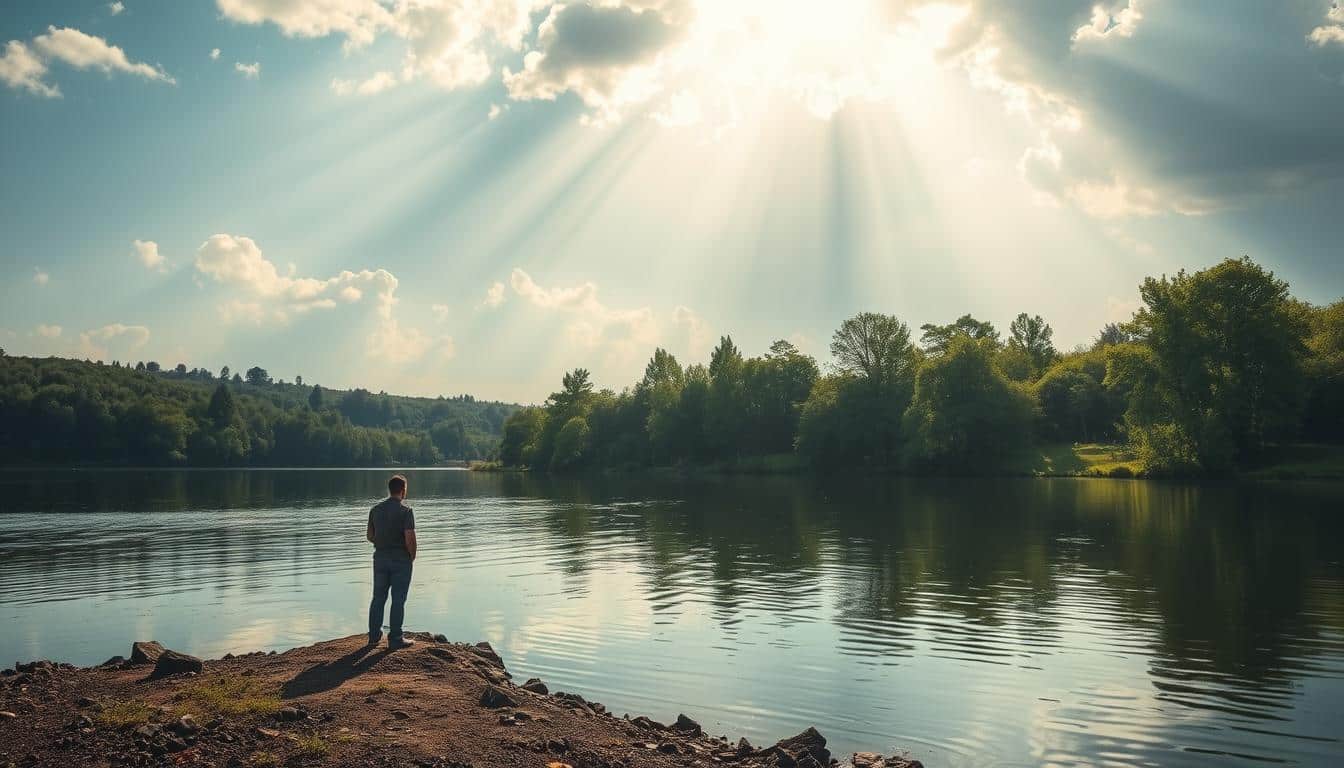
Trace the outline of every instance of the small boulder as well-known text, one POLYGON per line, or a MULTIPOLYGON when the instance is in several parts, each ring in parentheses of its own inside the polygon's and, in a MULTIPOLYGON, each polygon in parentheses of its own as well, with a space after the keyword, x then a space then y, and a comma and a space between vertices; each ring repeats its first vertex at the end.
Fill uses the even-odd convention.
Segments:
POLYGON ((195 734, 201 729, 193 716, 188 714, 179 718, 171 727, 178 735, 183 737, 195 734))
POLYGON ((796 764, 808 768, 813 760, 821 766, 827 766, 830 761, 830 754, 826 747, 826 738, 812 726, 801 733, 793 737, 779 741, 772 749, 779 758, 780 765, 786 767, 784 757, 791 758, 791 764, 796 764), (810 759, 805 761, 805 757, 810 759))
POLYGON ((307 711, 297 707, 291 706, 285 706, 276 711, 275 716, 277 720, 284 722, 295 722, 305 720, 309 717, 307 711))
POLYGON ((684 714, 679 714, 676 721, 670 728, 682 734, 690 736, 699 736, 702 732, 701 726, 695 721, 684 714))
POLYGON ((114 655, 104 662, 101 666, 105 667, 118 666, 124 664, 126 661, 125 657, 118 655, 114 655))
POLYGON ((755 751, 755 749, 748 739, 741 737, 736 747, 736 754, 740 757, 744 757, 755 751))
POLYGON ((165 650, 164 646, 156 641, 138 641, 133 643, 130 659, 130 664, 145 664, 156 663, 165 650))
POLYGON ((494 709, 506 707, 515 707, 519 706, 519 702, 507 693, 498 687, 492 684, 488 684, 483 691, 480 698, 480 704, 485 707, 494 709))
POLYGON ((852 756, 851 761, 854 768, 882 768, 883 762, 881 754, 871 752, 855 752, 852 756))
POLYGON ((158 657, 151 676, 157 678, 186 673, 199 673, 203 671, 203 661, 196 657, 166 649, 158 657))
POLYGON ((484 641, 471 646, 471 650, 478 655, 498 665, 502 666, 503 662, 500 656, 497 654, 489 643, 484 641))
POLYGON ((632 724, 647 730, 665 730, 666 726, 643 715, 635 717, 631 720, 632 724))
POLYGON ((538 678, 529 678, 521 687, 525 690, 542 695, 548 694, 549 690, 545 683, 538 678))
POLYGON ((441 633, 437 633, 433 635, 434 641, 440 643, 447 643, 448 641, 447 636, 441 633))

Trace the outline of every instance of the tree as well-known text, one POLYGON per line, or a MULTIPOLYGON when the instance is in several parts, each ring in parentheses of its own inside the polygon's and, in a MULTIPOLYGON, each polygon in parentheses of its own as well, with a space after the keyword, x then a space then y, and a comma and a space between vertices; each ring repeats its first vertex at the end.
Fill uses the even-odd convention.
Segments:
POLYGON ((222 382, 230 379, 231 371, 230 367, 227 365, 222 366, 219 374, 219 378, 222 382))
POLYGON ((161 370, 160 364, 155 361, 150 361, 145 364, 145 370, 150 373, 159 373, 161 370))
POLYGON ((581 416, 574 416, 567 420, 557 435, 551 465, 557 468, 567 468, 576 466, 582 462, 589 445, 590 435, 590 429, 585 419, 581 416))
POLYGON ((744 408, 743 373, 744 363, 742 355, 730 336, 724 335, 713 351, 708 369, 710 379, 708 397, 705 406, 705 423, 703 429, 706 441, 706 453, 713 458, 727 458, 737 455, 740 447, 738 438, 743 420, 744 408))
POLYGON ((262 386, 269 385, 272 380, 268 373, 265 369, 258 366, 254 366, 246 371, 246 382, 251 385, 256 386, 262 386))
POLYGON ((547 417, 545 410, 537 407, 526 407, 515 412, 505 420, 504 431, 499 450, 499 460, 503 465, 513 467, 529 466, 536 443, 546 423, 547 417))
POLYGON ((971 315, 965 314, 949 325, 924 324, 920 327, 923 332, 921 340, 926 352, 933 354, 942 354, 946 352, 952 340, 960 336, 964 336, 977 340, 985 339, 997 347, 999 334, 992 324, 986 321, 975 320, 971 315))
POLYGON ((303 386, 303 377, 300 375, 296 375, 294 382, 296 386, 303 386))
POLYGON ((234 373, 230 382, 234 384, 240 384, 244 382, 240 374, 234 373))
POLYGON ((1039 315, 1029 316, 1025 313, 1021 313, 1010 323, 1010 338, 1008 342, 1008 348, 1022 351, 1030 358, 1032 366, 1032 378, 1039 377, 1057 356, 1057 352, 1052 343, 1053 329, 1039 315))
POLYGON ((1109 348, 1108 381, 1128 384, 1132 396, 1125 422, 1150 469, 1178 468, 1191 465, 1206 471, 1224 471, 1254 458, 1269 441, 1291 434, 1297 423, 1303 379, 1301 361, 1308 329, 1305 316, 1289 297, 1287 284, 1244 256, 1189 275, 1183 270, 1173 277, 1147 278, 1139 290, 1143 303, 1131 326, 1144 345, 1121 345, 1109 348))
POLYGON ((1310 329, 1306 342, 1307 353, 1304 365, 1307 387, 1306 403, 1302 421, 1304 435, 1311 439, 1335 442, 1344 441, 1344 299, 1325 307, 1305 307, 1310 329))
POLYGON ((1093 349, 1099 349, 1114 345, 1127 343, 1134 340, 1133 335, 1121 325, 1116 323, 1107 323, 1099 333, 1097 338, 1093 344, 1093 349))
POLYGON ((315 412, 321 411, 324 405, 324 397, 322 388, 318 385, 313 385, 308 398, 308 404, 310 409, 315 412))
POLYGON ((830 350, 840 371, 861 376, 880 388, 912 376, 918 357, 910 340, 909 328, 895 317, 871 312, 864 312, 844 321, 833 335, 830 350))
POLYGON ((174 373, 179 377, 185 377, 188 371, 187 367, 184 363, 180 363, 175 366, 174 373))
POLYGON ((232 392, 225 384, 221 383, 214 390, 207 408, 207 416, 214 424, 216 428, 223 428, 231 424, 238 416, 238 409, 232 392))
POLYGON ((905 417, 905 431, 909 437, 911 454, 918 462, 958 471, 983 471, 1028 442, 1033 408, 1031 398, 1018 386, 1007 380, 993 364, 995 345, 990 338, 976 339, 964 334, 956 334, 942 355, 932 358, 921 367, 916 377, 913 396, 905 417))

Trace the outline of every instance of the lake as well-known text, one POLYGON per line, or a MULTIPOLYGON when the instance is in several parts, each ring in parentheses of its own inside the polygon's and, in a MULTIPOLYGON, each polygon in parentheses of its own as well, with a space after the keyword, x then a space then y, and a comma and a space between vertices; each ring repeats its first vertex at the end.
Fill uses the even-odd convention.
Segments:
MULTIPOLYGON (((836 752, 906 750, 929 766, 1344 764, 1344 484, 1188 486, 1142 481, 1072 479, 830 480, 787 478, 552 478, 442 470, 408 470, 421 550, 407 611, 408 629, 441 632, 458 641, 489 640, 519 679, 533 676, 621 711, 667 721, 684 711, 714 732, 769 742, 816 724, 836 752)), ((113 471, 0 471, 0 662, 46 658, 93 665, 145 638, 204 657, 289 647, 363 631, 370 581, 364 529, 368 507, 385 495, 386 470, 113 471)))

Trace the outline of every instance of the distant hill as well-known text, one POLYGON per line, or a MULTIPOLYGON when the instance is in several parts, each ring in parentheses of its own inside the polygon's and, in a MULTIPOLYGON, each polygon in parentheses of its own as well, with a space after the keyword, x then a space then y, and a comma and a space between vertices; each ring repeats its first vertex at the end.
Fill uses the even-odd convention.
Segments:
POLYGON ((364 389, 332 390, 302 382, 273 381, 260 367, 239 374, 223 368, 220 377, 205 369, 163 369, 155 363, 107 364, 56 358, 9 357, 0 352, 0 464, 87 463, 133 465, 256 466, 334 466, 424 464, 489 457, 499 442, 503 423, 519 406, 478 400, 469 395, 432 398, 372 393, 364 389))

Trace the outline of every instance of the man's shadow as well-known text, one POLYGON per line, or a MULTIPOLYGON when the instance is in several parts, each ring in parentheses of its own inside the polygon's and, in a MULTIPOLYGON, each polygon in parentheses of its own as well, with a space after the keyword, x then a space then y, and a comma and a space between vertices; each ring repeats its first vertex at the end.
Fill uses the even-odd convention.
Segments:
POLYGON ((334 689, 349 680, 368 671, 392 651, 385 647, 374 653, 374 646, 364 646, 333 661, 320 663, 307 668, 281 686, 281 695, 282 699, 290 699, 334 689))

